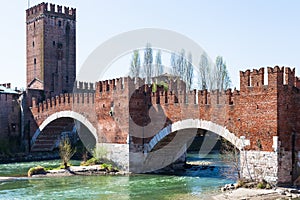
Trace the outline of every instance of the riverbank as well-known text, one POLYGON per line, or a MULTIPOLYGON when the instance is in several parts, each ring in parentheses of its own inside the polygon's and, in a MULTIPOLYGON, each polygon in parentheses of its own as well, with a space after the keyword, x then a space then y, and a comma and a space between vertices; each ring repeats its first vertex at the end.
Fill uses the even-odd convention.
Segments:
MULTIPOLYGON (((51 177, 51 175, 43 176, 36 178, 25 177, 30 168, 36 166, 42 166, 50 170, 59 168, 62 160, 47 160, 49 161, 28 162, 5 164, 0 164, 0 176, 7 177, 13 177, 4 181, 0 181, 0 193, 1 199, 33 199, 38 197, 42 197, 49 200, 55 196, 64 199, 90 199, 94 197, 94 199, 111 199, 126 200, 130 199, 134 200, 145 199, 172 199, 176 200, 183 199, 195 200, 204 199, 213 194, 220 194, 220 187, 235 181, 233 180, 224 178, 219 172, 221 166, 217 166, 211 169, 202 169, 202 167, 195 165, 188 169, 181 171, 177 171, 176 175, 172 174, 168 175, 164 174, 143 174, 121 175, 115 174, 109 175, 103 172, 103 175, 89 175, 94 173, 93 172, 82 175, 77 175, 67 174, 64 176, 51 177)), ((208 154, 206 160, 219 162, 219 154, 208 154)), ((71 168, 82 163, 78 160, 70 160, 71 168)), ((204 158, 197 154, 192 157, 193 160, 202 159, 204 158)))
POLYGON ((12 155, 0 155, 0 164, 6 164, 20 162, 24 162, 43 161, 59 159, 60 158, 58 150, 53 152, 41 152, 23 153, 19 153, 12 155))
POLYGON ((240 188, 232 190, 224 192, 220 194, 215 195, 206 199, 217 200, 242 200, 240 199, 247 200, 271 200, 278 199, 282 200, 289 199, 300 199, 300 191, 296 189, 288 188, 266 189, 255 189, 243 188, 240 188))
POLYGON ((123 171, 114 171, 116 170, 110 171, 104 168, 99 165, 93 165, 91 166, 71 166, 67 169, 59 169, 47 170, 43 173, 39 174, 35 174, 30 177, 50 177, 57 176, 55 177, 65 176, 69 176, 80 175, 84 176, 93 175, 130 175, 131 173, 123 171))

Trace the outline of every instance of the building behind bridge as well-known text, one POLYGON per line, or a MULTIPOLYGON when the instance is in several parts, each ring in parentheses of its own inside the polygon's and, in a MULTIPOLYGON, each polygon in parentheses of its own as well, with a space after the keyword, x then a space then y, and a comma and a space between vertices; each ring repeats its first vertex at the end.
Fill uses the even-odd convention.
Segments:
POLYGON ((16 89, 12 89, 10 82, 5 84, 0 84, 0 142, 0 157, 2 153, 3 154, 16 153, 25 150, 21 148, 23 135, 22 128, 22 114, 21 110, 22 102, 22 92, 16 89))

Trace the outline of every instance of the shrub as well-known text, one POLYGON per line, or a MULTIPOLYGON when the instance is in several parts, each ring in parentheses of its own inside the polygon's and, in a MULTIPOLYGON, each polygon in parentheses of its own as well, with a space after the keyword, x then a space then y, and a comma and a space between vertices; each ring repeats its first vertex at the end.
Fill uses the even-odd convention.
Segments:
POLYGON ((237 188, 242 187, 246 184, 245 183, 244 180, 240 179, 239 179, 237 183, 237 188))
POLYGON ((101 167, 99 168, 104 169, 109 172, 116 172, 119 170, 117 168, 112 166, 112 164, 111 164, 104 163, 99 166, 101 167))
MULTIPOLYGON (((47 171, 50 170, 56 170, 65 169, 65 166, 63 165, 59 165, 61 166, 53 167, 45 167, 46 172, 47 171)), ((69 167, 72 165, 69 163, 66 165, 69 167)))
POLYGON ((92 153, 94 158, 98 159, 100 162, 100 160, 104 161, 102 160, 106 159, 107 153, 107 151, 105 147, 103 146, 96 146, 93 151, 92 153))
POLYGON ((40 166, 35 166, 37 167, 33 167, 28 170, 28 177, 31 177, 32 175, 41 174, 46 174, 47 173, 44 167, 40 166))
POLYGON ((272 189, 272 187, 268 182, 266 185, 266 189, 272 189))
POLYGON ((85 161, 81 162, 81 164, 79 165, 84 166, 88 166, 92 165, 101 164, 100 160, 94 157, 92 158, 91 158, 88 160, 84 162, 85 161))
POLYGON ((67 169, 69 167, 68 163, 76 151, 72 146, 70 141, 67 137, 62 140, 61 141, 59 147, 59 153, 62 161, 62 165, 63 164, 65 169, 67 169))
POLYGON ((259 182, 257 185, 258 190, 259 189, 263 189, 266 188, 266 184, 263 182, 259 182))

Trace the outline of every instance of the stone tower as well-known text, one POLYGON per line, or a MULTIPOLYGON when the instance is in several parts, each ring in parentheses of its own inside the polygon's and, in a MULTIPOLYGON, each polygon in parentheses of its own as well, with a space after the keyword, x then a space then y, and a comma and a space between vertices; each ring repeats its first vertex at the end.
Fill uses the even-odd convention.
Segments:
POLYGON ((27 89, 29 90, 42 92, 46 96, 52 96, 68 92, 72 92, 76 74, 76 9, 67 7, 62 8, 62 6, 51 4, 48 7, 48 3, 42 3, 26 10, 26 38, 27 60, 27 89))

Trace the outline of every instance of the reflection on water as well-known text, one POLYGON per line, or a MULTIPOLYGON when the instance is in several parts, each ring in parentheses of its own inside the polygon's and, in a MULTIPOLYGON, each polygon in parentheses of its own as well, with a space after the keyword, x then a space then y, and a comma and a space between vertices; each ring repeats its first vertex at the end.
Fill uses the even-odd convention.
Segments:
MULTIPOLYGON (((193 167, 184 172, 177 173, 176 175, 153 175, 149 174, 145 175, 119 176, 76 176, 68 177, 34 178, 0 182, 0 198, 3 199, 116 199, 120 200, 125 199, 201 199, 211 193, 217 191, 219 186, 232 182, 232 180, 224 179, 219 173, 220 165, 219 165, 213 168, 201 169, 201 167, 193 167)), ((57 166, 59 161, 9 164, 0 165, 0 176, 8 176, 26 174, 29 168, 36 165, 49 166, 57 166)), ((210 160, 211 164, 219 163, 218 154, 210 154, 203 158, 199 155, 189 155, 189 160, 195 161, 200 160, 210 160)))

